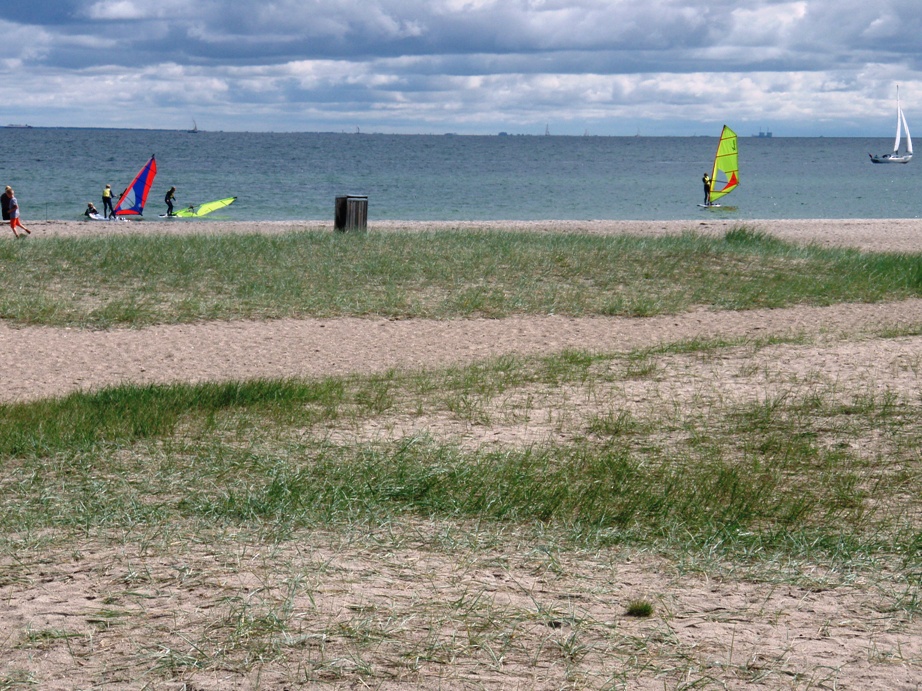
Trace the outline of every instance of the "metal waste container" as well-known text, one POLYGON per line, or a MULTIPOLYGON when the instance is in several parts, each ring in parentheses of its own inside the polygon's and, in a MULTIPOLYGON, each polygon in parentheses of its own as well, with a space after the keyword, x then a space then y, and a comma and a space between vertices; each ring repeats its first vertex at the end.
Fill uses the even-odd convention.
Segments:
POLYGON ((367 219, 368 199, 367 195, 336 196, 335 203, 334 230, 342 232, 353 230, 367 230, 367 219))

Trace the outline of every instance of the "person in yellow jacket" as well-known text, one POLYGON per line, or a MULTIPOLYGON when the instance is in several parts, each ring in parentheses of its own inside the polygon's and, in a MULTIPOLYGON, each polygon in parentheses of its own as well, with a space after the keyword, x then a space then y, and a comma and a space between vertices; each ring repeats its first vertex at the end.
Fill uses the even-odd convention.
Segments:
POLYGON ((115 213, 112 201, 112 191, 110 185, 106 184, 102 194, 102 200, 104 208, 104 217, 108 218, 110 214, 114 217, 115 213))
POLYGON ((704 206, 710 206, 710 183, 711 181, 709 175, 705 172, 703 176, 702 180, 704 187, 704 206))

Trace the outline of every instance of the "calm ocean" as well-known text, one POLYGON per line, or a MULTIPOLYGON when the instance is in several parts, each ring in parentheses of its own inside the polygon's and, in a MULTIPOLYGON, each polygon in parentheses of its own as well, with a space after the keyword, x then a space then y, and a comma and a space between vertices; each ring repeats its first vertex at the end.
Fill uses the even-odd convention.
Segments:
POLYGON ((235 195, 239 202, 209 217, 214 220, 332 220, 336 195, 364 194, 369 196, 369 220, 637 219, 758 218, 922 218, 922 158, 907 165, 871 165, 867 153, 886 153, 893 138, 769 138, 740 136, 741 187, 723 200, 730 208, 714 210, 700 209, 702 172, 709 171, 717 142, 715 137, 613 137, 396 135, 319 133, 244 133, 117 130, 0 128, 0 184, 15 187, 25 219, 81 219, 87 200, 98 205, 105 182, 120 192, 153 153, 159 167, 144 218, 160 223, 165 190, 175 184, 179 206, 235 195))

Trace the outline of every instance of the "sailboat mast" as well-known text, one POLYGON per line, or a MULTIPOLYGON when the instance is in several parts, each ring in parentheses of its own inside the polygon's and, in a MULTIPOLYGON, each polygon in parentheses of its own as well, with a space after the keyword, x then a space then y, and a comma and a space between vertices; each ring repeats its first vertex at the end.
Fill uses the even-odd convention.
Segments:
POLYGON ((899 87, 897 84, 897 122, 896 133, 893 151, 894 155, 898 153, 901 137, 902 119, 902 114, 899 97, 899 87))

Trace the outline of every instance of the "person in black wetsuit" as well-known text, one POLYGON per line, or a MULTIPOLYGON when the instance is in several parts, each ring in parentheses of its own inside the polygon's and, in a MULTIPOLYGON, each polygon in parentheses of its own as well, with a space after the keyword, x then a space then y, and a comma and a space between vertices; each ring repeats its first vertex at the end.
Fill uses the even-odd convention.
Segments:
POLYGON ((173 203, 175 200, 175 187, 171 187, 165 196, 164 200, 167 205, 167 216, 171 217, 174 216, 173 209, 173 203))
POLYGON ((704 206, 710 206, 710 183, 711 181, 709 175, 705 172, 703 176, 702 180, 704 187, 704 206))
POLYGON ((2 221, 10 221, 9 210, 9 201, 11 196, 10 192, 12 191, 10 186, 6 186, 4 193, 0 197, 0 204, 2 204, 2 221))

